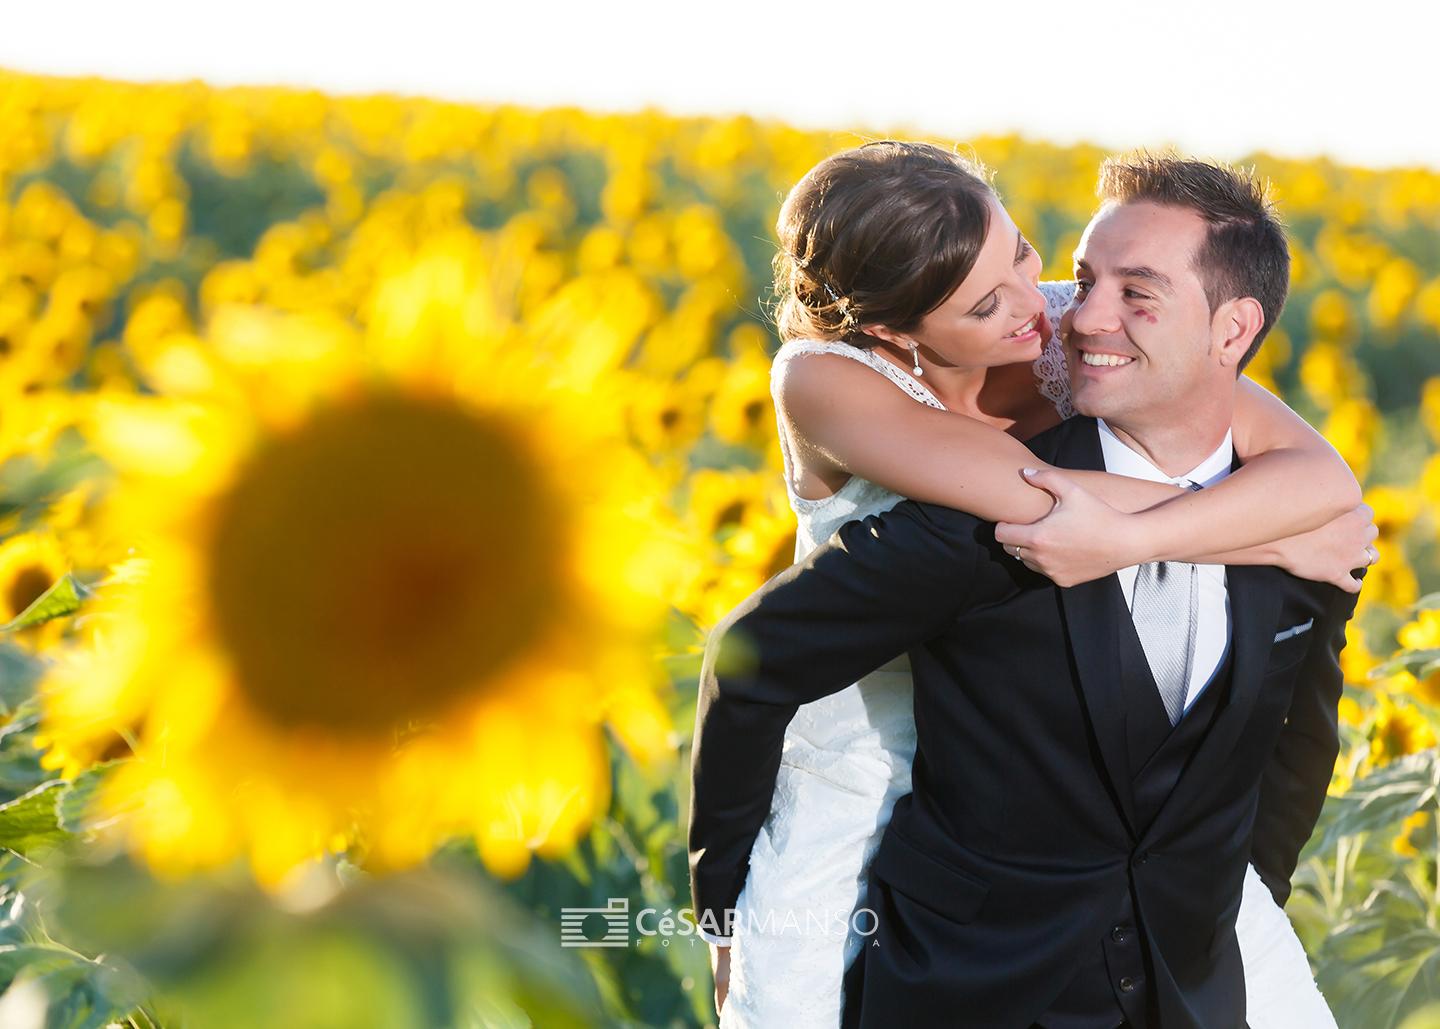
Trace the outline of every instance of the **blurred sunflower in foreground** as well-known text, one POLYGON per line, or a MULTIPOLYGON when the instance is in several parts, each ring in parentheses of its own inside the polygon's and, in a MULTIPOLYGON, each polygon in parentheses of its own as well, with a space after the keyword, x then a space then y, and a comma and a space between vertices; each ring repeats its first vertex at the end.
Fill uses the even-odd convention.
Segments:
POLYGON ((594 325, 536 335, 518 324, 483 239, 461 231, 396 258, 362 306, 362 328, 337 319, 234 304, 216 310, 202 339, 180 327, 150 339, 135 353, 139 373, 156 396, 101 392, 88 414, 88 435, 119 476, 99 521, 125 561, 100 589, 46 682, 46 762, 71 774, 98 758, 135 751, 109 780, 99 814, 155 867, 180 872, 247 856, 261 881, 276 883, 305 859, 345 850, 377 868, 414 864, 447 836, 472 834, 486 863, 500 874, 519 874, 533 852, 563 852, 608 802, 609 770, 601 723, 645 762, 672 752, 668 717, 654 690, 653 637, 686 559, 679 535, 667 533, 663 491, 650 464, 626 443, 625 334, 594 325))

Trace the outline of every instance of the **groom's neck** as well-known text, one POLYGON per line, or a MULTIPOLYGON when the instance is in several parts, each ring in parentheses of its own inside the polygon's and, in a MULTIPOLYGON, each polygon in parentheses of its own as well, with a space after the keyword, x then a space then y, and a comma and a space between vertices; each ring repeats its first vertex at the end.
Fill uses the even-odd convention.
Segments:
POLYGON ((1214 453, 1230 430, 1233 413, 1233 396, 1229 405, 1212 405, 1210 410, 1189 407, 1168 412, 1165 418, 1102 417, 1116 436, 1168 476, 1177 477, 1190 472, 1214 453))

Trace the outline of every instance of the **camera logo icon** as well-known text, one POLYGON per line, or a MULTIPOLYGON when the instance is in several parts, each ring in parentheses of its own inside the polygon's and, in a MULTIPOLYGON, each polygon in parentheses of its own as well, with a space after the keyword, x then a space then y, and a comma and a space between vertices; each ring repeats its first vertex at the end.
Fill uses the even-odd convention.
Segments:
POLYGON ((561 908, 561 947, 629 947, 629 935, 628 898, 609 898, 607 908, 561 908))

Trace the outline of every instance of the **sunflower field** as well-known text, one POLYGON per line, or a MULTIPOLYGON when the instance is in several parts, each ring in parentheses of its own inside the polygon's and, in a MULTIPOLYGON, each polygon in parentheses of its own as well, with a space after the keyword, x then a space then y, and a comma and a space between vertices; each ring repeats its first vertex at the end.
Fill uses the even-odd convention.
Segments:
MULTIPOLYGON (((782 196, 817 160, 862 138, 754 121, 481 106, 295 91, 0 76, 0 1025, 31 1028, 697 1026, 714 1023, 708 953, 680 918, 688 900, 683 811, 700 650, 706 628, 792 559, 795 527, 784 494, 769 383, 772 229, 782 196), (604 910, 614 897, 658 927, 621 946, 561 948, 562 908, 604 910)), ((1440 1027, 1440 889, 1436 869, 1440 712, 1440 173, 1249 156, 1273 180, 1293 239, 1294 285, 1286 313, 1249 372, 1322 429, 1364 482, 1382 532, 1345 653, 1344 751, 1288 908, 1342 1029, 1440 1027)), ((1092 209, 1101 150, 1001 138, 960 141, 988 166, 1011 213, 1059 279, 1092 209)))

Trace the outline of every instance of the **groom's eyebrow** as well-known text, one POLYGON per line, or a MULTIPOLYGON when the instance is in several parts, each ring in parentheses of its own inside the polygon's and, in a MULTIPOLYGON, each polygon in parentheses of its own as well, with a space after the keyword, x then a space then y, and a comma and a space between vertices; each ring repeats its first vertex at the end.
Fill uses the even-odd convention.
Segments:
MULTIPOLYGON (((1137 279, 1149 282, 1159 290, 1170 294, 1174 292, 1173 282, 1169 277, 1158 271, 1147 266, 1134 266, 1115 268, 1115 275, 1120 278, 1137 279)), ((1075 259, 1075 271, 1093 275, 1091 267, 1084 259, 1075 259)))
POLYGON ((1147 281, 1159 290, 1168 293, 1173 293, 1174 289, 1171 279, 1166 275, 1146 266, 1117 268, 1116 273, 1119 277, 1147 281))

